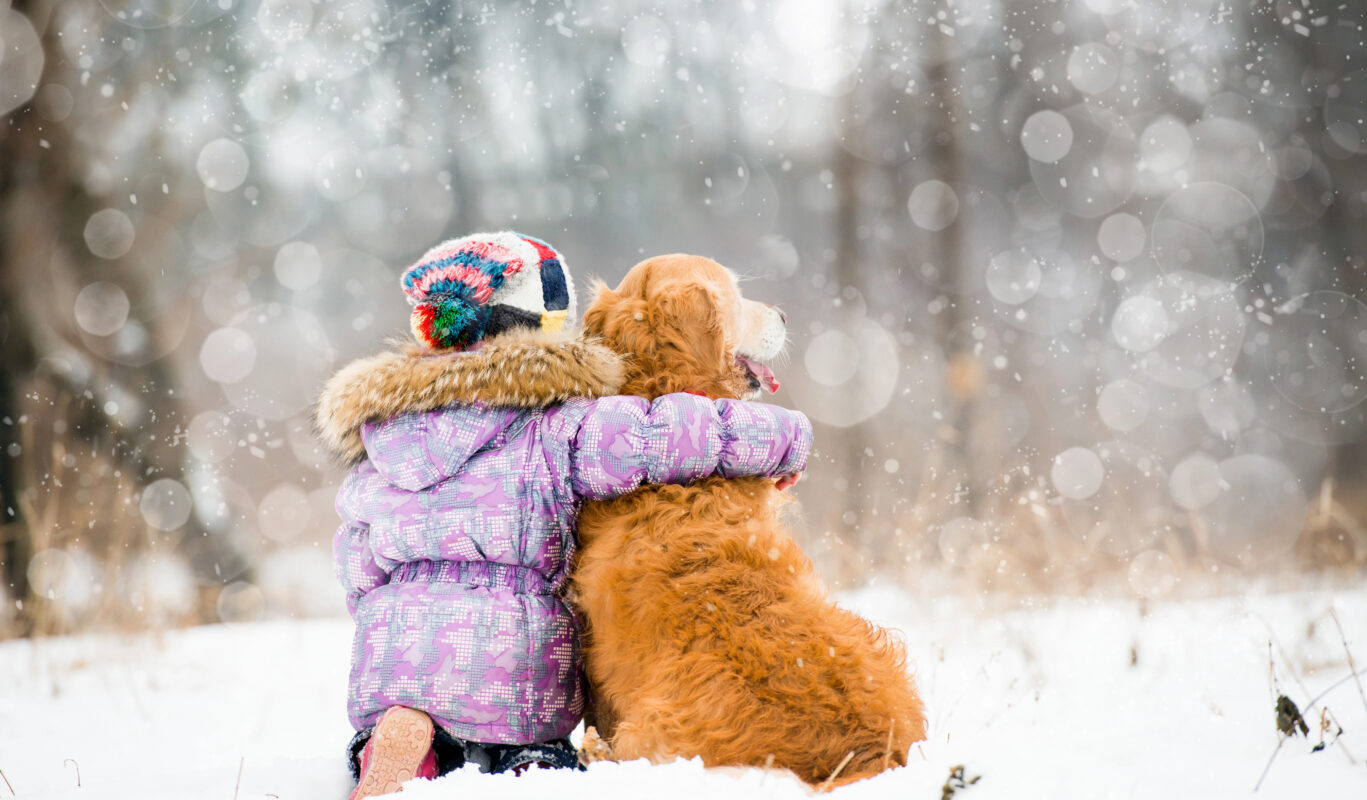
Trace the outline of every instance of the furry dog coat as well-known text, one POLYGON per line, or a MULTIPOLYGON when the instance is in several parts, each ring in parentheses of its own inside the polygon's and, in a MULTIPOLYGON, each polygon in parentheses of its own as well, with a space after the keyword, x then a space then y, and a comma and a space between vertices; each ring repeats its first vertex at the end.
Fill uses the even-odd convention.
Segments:
MULTIPOLYGON (((585 624, 585 660, 594 696, 592 713, 615 758, 664 760, 700 756, 707 765, 774 766, 788 769, 814 785, 832 785, 865 778, 906 761, 910 745, 925 738, 925 717, 899 640, 831 601, 818 575, 779 517, 783 498, 771 481, 712 477, 687 486, 650 486, 620 498, 587 504, 579 518, 580 550, 572 579, 572 591, 585 624)), ((709 259, 676 254, 649 259, 633 268, 615 291, 602 286, 585 316, 585 329, 632 358, 622 391, 651 398, 692 389, 723 397, 745 391, 747 366, 736 358, 742 299, 728 271, 709 259)))

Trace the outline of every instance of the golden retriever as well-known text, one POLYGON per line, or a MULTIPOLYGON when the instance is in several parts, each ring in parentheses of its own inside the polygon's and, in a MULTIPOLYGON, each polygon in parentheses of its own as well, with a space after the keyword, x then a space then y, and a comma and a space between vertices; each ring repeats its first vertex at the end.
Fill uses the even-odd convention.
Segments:
MULTIPOLYGON (((924 708, 906 668, 904 648, 885 631, 832 603, 814 568, 779 519, 783 498, 773 480, 710 478, 688 486, 650 486, 615 500, 587 504, 577 520, 580 544, 569 591, 585 623, 583 639, 593 718, 615 759, 699 757, 708 765, 786 767, 812 785, 844 784, 905 763, 910 746, 925 737, 924 708)), ((615 290, 599 284, 584 329, 630 359, 623 393, 649 397, 687 390, 713 397, 749 397, 778 385, 764 362, 777 354, 786 340, 783 315, 776 308, 742 298, 732 272, 701 256, 671 255, 648 259, 633 267, 615 290)))

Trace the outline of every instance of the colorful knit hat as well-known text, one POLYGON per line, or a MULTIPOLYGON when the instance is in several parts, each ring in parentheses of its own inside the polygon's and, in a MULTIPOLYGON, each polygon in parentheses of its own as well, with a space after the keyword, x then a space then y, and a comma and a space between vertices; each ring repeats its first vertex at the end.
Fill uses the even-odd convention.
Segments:
POLYGON ((402 285, 413 310, 410 324, 417 341, 433 349, 451 348, 464 349, 476 342, 517 327, 553 332, 560 330, 574 313, 575 298, 572 280, 561 255, 541 240, 508 231, 470 235, 442 243, 431 249, 403 275, 402 285))

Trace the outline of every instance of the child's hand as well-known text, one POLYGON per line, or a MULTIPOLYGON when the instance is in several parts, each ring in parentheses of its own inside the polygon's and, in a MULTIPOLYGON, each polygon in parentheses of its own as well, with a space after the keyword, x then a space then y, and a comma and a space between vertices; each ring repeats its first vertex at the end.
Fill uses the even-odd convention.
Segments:
POLYGON ((786 489, 792 486, 798 482, 802 473, 800 472, 781 476, 775 482, 776 488, 781 491, 786 489))

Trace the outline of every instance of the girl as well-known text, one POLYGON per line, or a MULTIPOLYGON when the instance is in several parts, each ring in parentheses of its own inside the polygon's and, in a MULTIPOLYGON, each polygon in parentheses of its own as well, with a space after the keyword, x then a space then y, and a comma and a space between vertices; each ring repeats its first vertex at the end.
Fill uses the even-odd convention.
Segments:
POLYGON ((576 753, 567 737, 583 712, 575 621, 561 596, 574 548, 574 516, 580 501, 621 495, 647 483, 686 483, 712 474, 771 476, 786 484, 804 468, 811 441, 811 425, 802 414, 767 405, 676 394, 654 400, 614 395, 622 379, 622 362, 604 347, 559 333, 574 312, 574 286, 559 254, 539 240, 508 232, 469 236, 434 247, 402 277, 419 346, 354 362, 332 378, 319 401, 318 430, 331 450, 355 465, 340 490, 337 507, 343 522, 334 541, 336 565, 356 625, 348 713, 358 732, 351 745, 351 763, 358 781, 353 800, 390 792, 411 777, 436 777, 473 760, 485 772, 521 771, 531 765, 577 767, 576 753))

